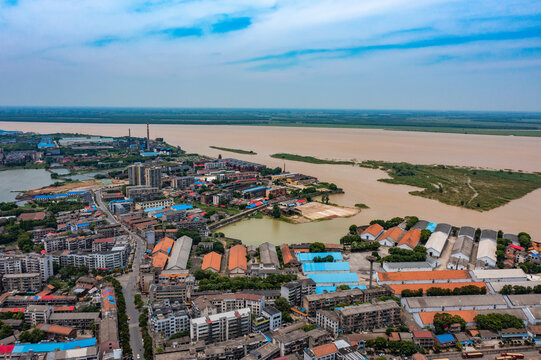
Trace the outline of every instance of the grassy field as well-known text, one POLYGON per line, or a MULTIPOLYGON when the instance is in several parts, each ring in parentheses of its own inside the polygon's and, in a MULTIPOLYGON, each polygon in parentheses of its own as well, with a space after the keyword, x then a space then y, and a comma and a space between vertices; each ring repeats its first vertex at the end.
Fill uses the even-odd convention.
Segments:
POLYGON ((253 151, 249 150, 246 150, 229 148, 214 146, 209 146, 209 148, 215 149, 223 151, 236 153, 241 154, 252 155, 256 155, 257 153, 253 151))
POLYGON ((410 192, 410 194, 440 201, 446 204, 482 211, 490 210, 522 197, 532 191, 541 187, 541 174, 489 170, 485 170, 437 165, 414 165, 406 163, 392 163, 373 161, 366 161, 359 165, 384 170, 391 176, 391 179, 380 179, 380 181, 393 184, 401 184, 415 186, 423 189, 410 192))
POLYGON ((541 136, 541 112, 495 112, 384 110, 280 109, 212 109, 168 108, 80 108, 0 107, 0 121, 86 123, 153 124, 204 125, 232 125, 349 128, 368 128, 409 131, 524 136, 541 136))
POLYGON ((285 153, 279 153, 270 155, 271 157, 281 159, 296 161, 311 163, 316 164, 321 164, 344 165, 353 165, 356 163, 352 161, 340 160, 333 160, 321 159, 310 156, 305 156, 293 154, 285 153))

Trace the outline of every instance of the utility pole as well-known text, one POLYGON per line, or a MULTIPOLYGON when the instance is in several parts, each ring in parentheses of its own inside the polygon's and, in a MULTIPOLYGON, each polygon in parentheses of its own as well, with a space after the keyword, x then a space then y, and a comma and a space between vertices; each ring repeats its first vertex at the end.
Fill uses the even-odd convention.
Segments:
POLYGON ((149 128, 149 124, 147 121, 147 151, 150 151, 150 141, 149 128))

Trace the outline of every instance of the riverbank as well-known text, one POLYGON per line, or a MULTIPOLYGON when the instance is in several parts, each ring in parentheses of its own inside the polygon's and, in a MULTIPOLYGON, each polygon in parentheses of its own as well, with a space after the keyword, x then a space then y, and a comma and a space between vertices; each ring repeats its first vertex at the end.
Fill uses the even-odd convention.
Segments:
MULTIPOLYGON (((391 185, 377 180, 390 177, 385 171, 355 166, 342 166, 322 165, 271 158, 274 153, 308 154, 317 158, 369 160, 374 159, 387 162, 405 162, 413 164, 441 164, 450 166, 482 168, 486 170, 497 169, 508 169, 518 172, 537 172, 541 170, 541 139, 530 137, 503 137, 456 134, 427 133, 356 129, 292 128, 241 126, 151 125, 150 130, 151 137, 163 137, 166 142, 191 152, 217 157, 221 152, 207 146, 219 143, 222 147, 236 148, 250 139, 258 139, 250 143, 250 147, 257 155, 234 155, 238 159, 265 164, 271 168, 286 166, 286 171, 313 175, 323 181, 339 184, 345 195, 333 195, 331 201, 341 206, 352 207, 357 203, 365 203, 370 208, 350 218, 304 224, 297 226, 290 224, 292 231, 274 233, 286 240, 311 234, 315 239, 327 237, 333 228, 340 233, 351 224, 365 224, 374 219, 384 219, 415 214, 420 218, 441 222, 485 228, 498 228, 510 233, 525 231, 536 237, 541 237, 541 229, 537 226, 541 189, 534 190, 521 198, 489 211, 480 212, 473 209, 451 206, 419 196, 413 196, 408 192, 422 189, 406 185, 391 185), (321 224, 325 226, 314 231, 307 228, 321 224)), ((64 132, 87 133, 108 136, 126 136, 128 125, 66 123, 61 125, 64 132)), ((30 131, 42 133, 54 133, 58 131, 59 123, 27 123, 1 122, 0 129, 30 131)), ((130 125, 132 136, 146 136, 146 124, 130 125)))
POLYGON ((209 148, 229 152, 240 154, 251 155, 257 155, 257 153, 253 152, 255 151, 238 149, 229 148, 214 146, 209 146, 209 148))

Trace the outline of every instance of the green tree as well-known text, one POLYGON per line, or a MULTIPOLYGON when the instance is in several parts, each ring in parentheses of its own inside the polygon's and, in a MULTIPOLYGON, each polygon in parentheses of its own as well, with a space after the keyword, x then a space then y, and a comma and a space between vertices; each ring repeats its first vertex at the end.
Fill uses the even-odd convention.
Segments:
POLYGON ((420 242, 423 244, 425 244, 431 235, 432 233, 431 231, 427 229, 422 229, 424 230, 421 230, 420 242))
POLYGON ((322 196, 322 202, 326 204, 328 204, 330 199, 329 200, 329 195, 328 193, 324 193, 322 196))
POLYGON ((326 248, 324 244, 320 242, 314 242, 309 245, 309 251, 313 253, 318 253, 325 252, 326 250, 326 248))
POLYGON ((274 307, 280 311, 285 312, 289 312, 291 308, 291 307, 288 301, 283 297, 279 297, 276 301, 275 300, 274 307))
POLYGON ((279 207, 276 203, 273 207, 272 212, 272 216, 275 218, 280 218, 281 216, 281 212, 279 207))
POLYGON ((355 225, 351 225, 349 228, 349 234, 352 235, 356 235, 357 233, 357 226, 355 225))
POLYGON ((0 339, 3 339, 12 335, 13 335, 13 328, 9 325, 2 322, 0 322, 0 339))

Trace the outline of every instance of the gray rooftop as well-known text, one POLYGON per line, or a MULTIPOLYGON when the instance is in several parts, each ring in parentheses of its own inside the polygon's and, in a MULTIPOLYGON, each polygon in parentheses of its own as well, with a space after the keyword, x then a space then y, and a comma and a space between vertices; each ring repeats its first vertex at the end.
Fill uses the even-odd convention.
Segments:
POLYGON ((524 294, 520 295, 508 295, 508 297, 513 306, 530 306, 541 307, 541 294, 524 294))
POLYGON ((176 240, 173 250, 168 261, 166 269, 186 269, 193 241, 189 236, 183 236, 176 240))
POLYGON ((272 264, 278 267, 280 265, 275 245, 274 245, 267 242, 262 244, 261 244, 259 248, 260 252, 260 262, 264 264, 272 264))
POLYGON ((473 239, 467 236, 463 235, 459 235, 456 240, 452 250, 453 255, 461 253, 469 257, 472 253, 474 243, 473 239))
POLYGON ((497 238, 497 231, 488 229, 485 229, 481 231, 480 239, 486 238, 496 240, 497 238))
POLYGON ((451 231, 452 227, 450 224, 441 223, 437 225, 434 232, 441 232, 446 234, 449 235, 451 231))
POLYGON ((374 304, 366 303, 354 306, 349 306, 345 307, 340 310, 334 310, 340 312, 344 316, 348 316, 366 312, 370 312, 377 311, 395 309, 400 309, 400 306, 396 302, 392 300, 387 300, 389 301, 379 302, 374 304))
POLYGON ((496 294, 498 295, 472 295, 450 296, 413 297, 405 298, 405 301, 409 307, 414 309, 427 308, 433 308, 457 306, 480 306, 489 304, 494 305, 506 305, 507 303, 502 295, 496 294))
POLYGON ((413 229, 417 229, 422 230, 426 229, 426 228, 429 224, 429 222, 424 220, 420 220, 411 228, 413 229))
POLYGON ((476 230, 472 227, 466 226, 462 226, 459 231, 458 236, 466 236, 472 239, 474 239, 476 230))

